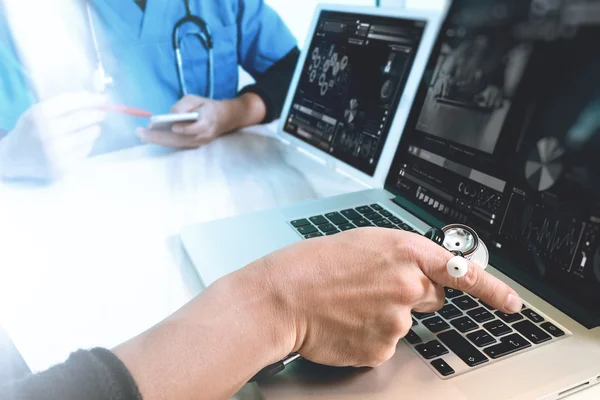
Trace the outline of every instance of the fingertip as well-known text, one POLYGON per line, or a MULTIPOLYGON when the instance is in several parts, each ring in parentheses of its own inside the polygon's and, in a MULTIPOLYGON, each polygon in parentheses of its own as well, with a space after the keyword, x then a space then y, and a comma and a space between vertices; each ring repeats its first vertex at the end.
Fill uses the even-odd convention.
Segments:
POLYGON ((504 304, 504 311, 508 313, 514 314, 519 312, 522 308, 523 306, 523 302, 521 298, 515 293, 510 293, 507 297, 507 298, 504 304))

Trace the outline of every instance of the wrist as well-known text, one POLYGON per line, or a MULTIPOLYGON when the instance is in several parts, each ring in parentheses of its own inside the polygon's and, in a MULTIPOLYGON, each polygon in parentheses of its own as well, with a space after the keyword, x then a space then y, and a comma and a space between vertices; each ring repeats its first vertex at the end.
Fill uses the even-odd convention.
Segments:
POLYGON ((233 99, 217 101, 216 103, 217 115, 219 123, 219 129, 220 133, 228 133, 234 131, 253 125, 260 124, 264 119, 266 115, 266 107, 262 99, 257 95, 253 93, 246 93, 233 99))
POLYGON ((252 310, 250 314, 253 320, 250 324, 256 324, 255 328, 261 341, 266 346, 265 353, 268 357, 265 365, 276 362, 296 350, 297 332, 291 308, 281 287, 274 283, 269 273, 270 267, 268 258, 262 258, 231 277, 237 281, 235 286, 244 288, 238 292, 243 299, 239 300, 248 304, 252 310))

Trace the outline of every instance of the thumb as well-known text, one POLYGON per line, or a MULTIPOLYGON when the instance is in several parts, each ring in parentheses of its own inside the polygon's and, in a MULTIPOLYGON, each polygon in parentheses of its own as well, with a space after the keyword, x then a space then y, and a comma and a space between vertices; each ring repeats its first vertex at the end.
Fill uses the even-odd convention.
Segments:
POLYGON ((185 96, 178 102, 172 107, 171 112, 175 114, 187 113, 193 111, 202 106, 207 102, 207 99, 198 96, 188 95, 185 96))

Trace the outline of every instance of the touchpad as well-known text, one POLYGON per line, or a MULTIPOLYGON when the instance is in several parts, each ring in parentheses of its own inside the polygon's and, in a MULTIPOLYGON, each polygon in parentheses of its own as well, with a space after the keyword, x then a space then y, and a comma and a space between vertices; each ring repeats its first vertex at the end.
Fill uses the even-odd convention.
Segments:
POLYGON ((184 245, 205 286, 208 286, 222 277, 235 271, 268 254, 301 240, 301 238, 285 220, 280 211, 269 211, 268 212, 256 213, 223 220, 215 221, 199 225, 182 230, 181 237, 184 245))

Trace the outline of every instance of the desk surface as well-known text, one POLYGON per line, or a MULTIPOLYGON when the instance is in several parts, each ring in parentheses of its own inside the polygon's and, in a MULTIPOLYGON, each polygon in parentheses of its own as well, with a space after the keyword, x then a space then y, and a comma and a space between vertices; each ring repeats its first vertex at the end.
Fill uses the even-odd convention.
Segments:
MULTIPOLYGON (((72 350, 99 346, 111 348, 155 324, 187 302, 201 290, 200 281, 181 248, 177 233, 186 225, 363 189, 360 185, 323 167, 273 138, 268 128, 260 127, 226 137, 198 150, 177 152, 146 146, 92 159, 61 181, 48 186, 0 183, 0 320, 31 369, 39 371, 64 360, 72 350)), ((599 387, 573 398, 580 400, 600 397, 599 387)), ((244 392, 244 398, 256 395, 250 386, 244 392)))

